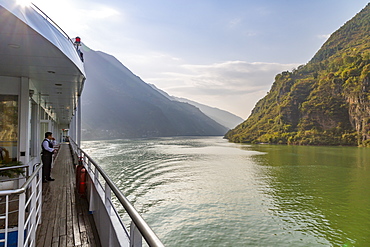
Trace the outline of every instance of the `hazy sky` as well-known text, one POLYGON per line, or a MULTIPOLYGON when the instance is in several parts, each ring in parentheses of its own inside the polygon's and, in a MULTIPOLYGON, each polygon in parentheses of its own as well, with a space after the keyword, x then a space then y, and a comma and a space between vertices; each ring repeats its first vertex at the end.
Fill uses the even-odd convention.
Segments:
POLYGON ((127 67, 146 82, 154 84, 171 95, 187 98, 195 101, 229 111, 243 118, 247 117, 257 101, 269 91, 276 74, 285 70, 290 70, 308 62, 331 34, 367 5, 368 0, 112 0, 108 1, 96 0, 31 0, 45 12, 71 37, 80 36, 83 42, 93 50, 99 50, 115 56, 127 67))

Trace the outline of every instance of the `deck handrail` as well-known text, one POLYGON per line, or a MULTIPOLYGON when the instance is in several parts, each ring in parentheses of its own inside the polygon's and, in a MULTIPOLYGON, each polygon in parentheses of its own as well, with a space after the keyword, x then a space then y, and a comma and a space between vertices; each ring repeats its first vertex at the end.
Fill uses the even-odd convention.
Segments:
POLYGON ((75 153, 76 151, 75 148, 77 148, 80 153, 76 153, 80 156, 83 154, 89 161, 98 171, 104 179, 106 183, 116 196, 119 201, 140 232, 142 236, 151 247, 164 247, 163 243, 160 240, 154 232, 130 202, 119 189, 109 177, 106 173, 92 158, 77 145, 74 140, 70 139, 70 142, 76 147, 73 147, 75 153))
POLYGON ((73 41, 72 40, 64 30, 58 25, 44 12, 36 5, 33 3, 31 3, 30 6, 35 8, 33 9, 37 11, 41 14, 42 14, 46 21, 48 21, 50 23, 62 33, 63 33, 66 38, 73 44, 73 41))
MULTIPOLYGON (((0 196, 5 197, 5 213, 2 219, 5 220, 4 239, 0 239, 0 242, 7 246, 8 244, 8 232, 9 228, 8 224, 9 220, 9 197, 12 195, 18 195, 18 229, 17 246, 34 246, 36 238, 36 231, 38 225, 41 221, 42 193, 42 185, 41 181, 42 173, 42 164, 36 164, 36 168, 34 172, 28 177, 26 181, 21 188, 17 189, 9 190, 4 190, 0 191, 0 196)), ((15 167, 10 167, 13 169, 15 167)))
POLYGON ((4 170, 8 170, 20 168, 25 168, 29 166, 27 165, 19 165, 15 166, 12 166, 0 167, 0 171, 4 170))
MULTIPOLYGON (((26 181, 22 186, 22 187, 18 189, 8 190, 1 190, 0 192, 0 196, 16 194, 20 194, 25 192, 28 187, 31 183, 33 179, 37 176, 39 171, 42 167, 43 166, 39 164, 34 172, 28 177, 26 181)), ((19 168, 28 168, 28 165, 18 165, 20 166, 4 167, 0 168, 0 170, 7 170, 19 168)))
POLYGON ((83 55, 79 48, 79 46, 74 43, 74 42, 64 30, 54 21, 44 12, 36 5, 33 3, 31 3, 30 6, 33 10, 39 13, 44 19, 52 25, 59 31, 63 34, 66 39, 76 48, 76 53, 77 51, 78 55, 82 62, 84 62, 83 57, 83 55))

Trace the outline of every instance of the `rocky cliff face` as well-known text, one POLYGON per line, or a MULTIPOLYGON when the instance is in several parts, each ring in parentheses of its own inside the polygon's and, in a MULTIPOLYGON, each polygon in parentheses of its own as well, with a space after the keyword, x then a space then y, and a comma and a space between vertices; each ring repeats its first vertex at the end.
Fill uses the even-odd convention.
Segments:
POLYGON ((360 145, 367 146, 370 142, 370 90, 369 86, 370 82, 370 3, 359 13, 334 33, 329 38, 308 64, 300 66, 291 72, 287 71, 277 75, 269 93, 257 103, 249 118, 243 123, 226 134, 226 138, 235 142, 259 142, 310 145, 360 145))
POLYGON ((362 90, 357 94, 350 95, 346 98, 349 104, 349 113, 350 121, 352 125, 356 130, 360 138, 359 142, 364 145, 367 143, 367 140, 370 140, 370 103, 369 99, 370 79, 368 76, 361 82, 362 90))

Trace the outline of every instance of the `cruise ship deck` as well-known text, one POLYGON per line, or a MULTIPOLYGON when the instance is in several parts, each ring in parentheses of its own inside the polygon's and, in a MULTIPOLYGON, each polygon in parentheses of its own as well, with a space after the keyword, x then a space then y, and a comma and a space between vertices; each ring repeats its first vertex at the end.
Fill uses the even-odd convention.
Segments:
POLYGON ((37 239, 36 246, 43 246, 48 247, 53 246, 101 246, 92 216, 88 211, 88 204, 87 200, 76 193, 76 184, 74 167, 69 144, 63 142, 60 146, 59 152, 56 157, 52 171, 52 176, 56 180, 47 183, 43 183, 43 194, 42 221, 37 231, 37 239))
POLYGON ((81 112, 81 96, 87 79, 84 67, 83 53, 80 49, 81 37, 71 38, 48 16, 34 4, 21 5, 15 0, 0 0, 0 88, 0 242, 0 246, 38 247, 43 246, 78 246, 141 247, 144 239, 149 246, 158 247, 164 246, 150 227, 100 166, 95 162, 80 148, 82 119, 81 112), (46 132, 52 132, 58 143, 69 138, 70 143, 61 143, 52 171, 55 181, 42 183, 41 144, 46 132), (75 166, 78 162, 79 189, 86 191, 86 198, 80 196, 76 191, 76 181, 75 166), (120 214, 126 213, 130 220, 124 224, 120 214))

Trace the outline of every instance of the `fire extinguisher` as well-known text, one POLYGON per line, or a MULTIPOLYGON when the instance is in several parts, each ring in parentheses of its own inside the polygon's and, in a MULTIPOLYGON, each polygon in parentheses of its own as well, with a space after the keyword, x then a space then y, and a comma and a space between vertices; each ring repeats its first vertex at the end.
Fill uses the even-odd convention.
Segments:
POLYGON ((79 163, 76 169, 76 189, 78 194, 81 195, 85 195, 86 193, 86 170, 82 163, 82 159, 80 157, 79 163))

